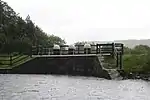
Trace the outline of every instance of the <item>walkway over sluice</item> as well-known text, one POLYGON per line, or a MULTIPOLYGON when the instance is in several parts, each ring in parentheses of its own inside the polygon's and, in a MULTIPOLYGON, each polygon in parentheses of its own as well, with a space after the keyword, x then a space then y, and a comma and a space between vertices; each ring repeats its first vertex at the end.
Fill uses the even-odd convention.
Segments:
POLYGON ((32 57, 46 57, 50 58, 61 57, 82 57, 82 56, 84 57, 89 56, 87 57, 93 56, 97 56, 99 59, 101 63, 104 59, 102 58, 106 57, 104 56, 111 57, 116 60, 116 67, 122 69, 122 62, 123 48, 123 44, 121 43, 109 43, 107 44, 97 44, 93 45, 89 44, 81 45, 56 45, 47 47, 37 46, 33 46, 32 49, 32 57))
POLYGON ((100 44, 92 45, 88 44, 82 45, 59 45, 61 46, 57 45, 47 47, 37 46, 33 46, 32 49, 32 54, 30 55, 36 56, 40 55, 42 56, 46 56, 47 54, 47 57, 53 56, 54 58, 54 55, 57 56, 84 56, 88 55, 91 56, 99 54, 104 55, 111 55, 113 56, 118 53, 119 54, 123 54, 123 44, 119 43, 113 43, 109 44, 100 44))
MULTIPOLYGON (((37 46, 32 46, 32 47, 31 51, 27 54, 26 55, 22 54, 18 54, 14 56, 11 55, 7 58, 10 58, 5 65, 8 64, 9 69, 2 69, 1 68, 0 73, 19 74, 54 74, 73 75, 93 76, 100 77, 110 79, 110 76, 116 74, 116 69, 118 70, 122 69, 123 65, 122 63, 123 49, 123 44, 119 43, 111 43, 107 44, 99 44, 93 45, 89 44, 81 45, 56 45, 43 47, 39 45, 37 46), (113 64, 108 62, 112 62, 113 60, 113 64), (111 67, 106 67, 110 65, 111 67), (112 66, 116 66, 114 67, 113 68, 112 66)), ((0 65, 2 65, 1 62, 0 65)))

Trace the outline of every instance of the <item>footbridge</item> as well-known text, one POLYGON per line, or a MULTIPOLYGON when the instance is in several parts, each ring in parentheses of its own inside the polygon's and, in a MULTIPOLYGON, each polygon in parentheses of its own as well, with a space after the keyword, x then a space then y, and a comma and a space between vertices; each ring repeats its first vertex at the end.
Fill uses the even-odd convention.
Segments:
POLYGON ((114 59, 116 61, 115 65, 116 63, 116 68, 121 69, 123 68, 122 60, 123 52, 123 44, 121 43, 109 43, 107 44, 99 44, 93 45, 89 44, 81 45, 56 45, 47 47, 43 47, 39 45, 40 46, 32 46, 31 57, 40 57, 38 58, 43 57, 51 58, 60 57, 82 57, 82 56, 84 57, 97 56, 99 59, 101 63, 103 61, 105 57, 114 59))
MULTIPOLYGON (((58 74, 73 75, 92 76, 101 77, 110 79, 110 75, 112 71, 114 72, 117 70, 122 70, 123 68, 122 55, 123 57, 123 44, 121 43, 108 43, 106 44, 96 44, 72 45, 60 45, 46 46, 44 47, 39 45, 37 46, 32 46, 31 49, 30 53, 28 53, 28 57, 31 59, 23 63, 19 64, 16 66, 8 70, 8 73, 15 74, 58 74)), ((10 63, 10 67, 11 66, 15 65, 13 63, 12 57, 11 57, 10 63)))

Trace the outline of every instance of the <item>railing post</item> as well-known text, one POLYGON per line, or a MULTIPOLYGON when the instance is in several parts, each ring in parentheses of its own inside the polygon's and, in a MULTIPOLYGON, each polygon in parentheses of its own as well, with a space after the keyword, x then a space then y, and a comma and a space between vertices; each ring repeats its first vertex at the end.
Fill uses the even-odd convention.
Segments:
POLYGON ((12 54, 10 52, 9 56, 10 54, 10 66, 12 66, 12 54))
POLYGON ((120 51, 120 68, 121 70, 123 65, 122 58, 122 53, 120 51))
POLYGON ((32 57, 33 51, 33 47, 31 45, 30 52, 30 57, 32 57))
POLYGON ((98 44, 96 44, 96 54, 98 54, 98 44))
POLYGON ((37 45, 37 55, 39 55, 39 45, 37 45))
POLYGON ((77 46, 78 50, 78 55, 79 53, 79 49, 80 49, 79 45, 77 46))
POLYGON ((60 52, 59 50, 61 56, 62 54, 62 46, 60 44, 60 52))
POLYGON ((124 46, 125 45, 121 44, 121 51, 123 55, 124 53, 124 46))
POLYGON ((40 54, 39 53, 39 46, 37 44, 36 49, 36 55, 40 54))
POLYGON ((45 54, 43 55, 47 55, 47 48, 46 47, 44 52, 45 54))
POLYGON ((117 57, 116 62, 116 66, 118 69, 119 63, 119 56, 117 52, 117 56, 116 54, 117 57))
POLYGON ((115 49, 115 45, 116 44, 112 43, 112 55, 114 58, 115 49))
POLYGON ((52 49, 48 48, 48 55, 51 55, 51 50, 52 49))
POLYGON ((98 51, 99 49, 99 54, 101 54, 101 46, 99 46, 98 51))

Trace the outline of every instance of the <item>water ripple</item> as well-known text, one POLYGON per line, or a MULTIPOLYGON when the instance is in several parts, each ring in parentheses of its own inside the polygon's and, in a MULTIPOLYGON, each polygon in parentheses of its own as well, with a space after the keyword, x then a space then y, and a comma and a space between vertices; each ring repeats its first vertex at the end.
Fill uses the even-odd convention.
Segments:
POLYGON ((91 78, 83 77, 74 77, 62 76, 42 75, 2 75, 1 73, 0 78, 0 100, 150 100, 150 83, 145 81, 139 80, 124 80, 120 81, 114 80, 107 80, 99 78, 89 77, 91 78))

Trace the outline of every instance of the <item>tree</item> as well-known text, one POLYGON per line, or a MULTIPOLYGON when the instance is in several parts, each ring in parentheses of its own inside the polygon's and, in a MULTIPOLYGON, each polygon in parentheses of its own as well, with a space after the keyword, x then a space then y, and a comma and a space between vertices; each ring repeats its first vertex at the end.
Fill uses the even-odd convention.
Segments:
POLYGON ((65 44, 65 41, 59 37, 57 36, 52 35, 48 36, 47 33, 43 32, 43 30, 39 27, 33 23, 29 15, 27 17, 25 20, 20 17, 6 2, 0 0, 0 42, 3 43, 4 47, 4 49, 0 52, 25 52, 29 51, 29 47, 31 47, 33 45, 39 45, 46 46, 56 44, 65 44))
POLYGON ((55 44, 62 45, 66 43, 65 40, 64 40, 57 36, 51 35, 49 35, 48 38, 48 44, 51 45, 55 44))

